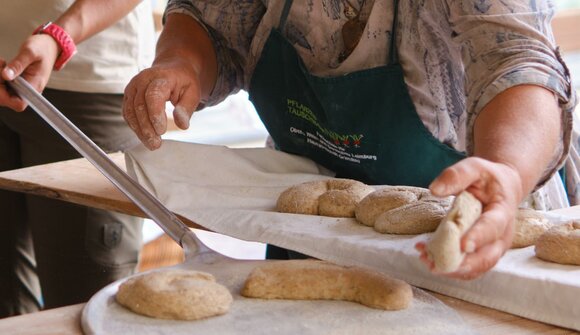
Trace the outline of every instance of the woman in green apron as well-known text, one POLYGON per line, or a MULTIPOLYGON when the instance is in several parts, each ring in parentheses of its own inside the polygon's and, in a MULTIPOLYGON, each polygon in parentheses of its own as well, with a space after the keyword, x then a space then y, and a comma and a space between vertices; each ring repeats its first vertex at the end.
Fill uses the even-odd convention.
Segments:
MULTIPOLYGON (((199 1, 175 1, 170 2, 164 30, 159 41, 156 60, 152 68, 135 77, 126 89, 125 117, 147 148, 156 149, 161 145, 160 135, 165 132, 164 105, 169 100, 176 106, 174 113, 177 126, 186 129, 193 110, 219 102, 222 92, 229 94, 242 88, 247 90, 277 149, 307 157, 336 172, 337 177, 354 178, 370 184, 412 185, 430 188, 438 196, 456 194, 467 188, 484 203, 485 209, 478 222, 462 239, 463 249, 469 253, 459 271, 449 276, 460 278, 475 278, 491 268, 510 246, 513 232, 512 224, 516 208, 537 185, 545 183, 562 163, 568 148, 573 100, 570 93, 519 72, 519 67, 536 67, 528 58, 502 67, 500 73, 511 70, 503 79, 520 80, 495 93, 499 80, 486 90, 479 86, 486 82, 469 71, 492 59, 496 67, 499 58, 489 50, 492 46, 466 39, 465 49, 440 46, 475 32, 462 26, 454 26, 448 13, 433 14, 431 8, 414 8, 412 4, 388 0, 310 2, 287 0, 265 4, 260 1, 214 5, 199 1), (437 32, 446 32, 445 38, 429 32, 429 15, 436 15, 443 23, 437 32), (429 65, 433 60, 428 43, 439 49, 439 61, 429 65), (427 70, 421 72, 410 69, 422 59, 427 70), (470 101, 471 89, 480 89, 479 101, 470 101), (485 50, 489 53, 483 60, 471 55, 485 50), (431 101, 447 103, 445 109, 431 101), (473 115, 463 112, 472 105, 473 115), (438 79, 443 88, 433 85, 438 79), (415 86, 416 75, 422 78, 415 86)), ((566 88, 569 78, 557 55, 543 60, 553 66, 553 81, 566 88)), ((488 8, 478 8, 481 16, 489 15, 487 24, 491 25, 498 14, 488 8)), ((506 8, 499 13, 508 16, 531 8, 506 8)), ((529 31, 526 43, 542 44, 529 31)), ((457 4, 452 10, 470 11, 457 4)), ((543 29, 551 29, 539 22, 543 29)))

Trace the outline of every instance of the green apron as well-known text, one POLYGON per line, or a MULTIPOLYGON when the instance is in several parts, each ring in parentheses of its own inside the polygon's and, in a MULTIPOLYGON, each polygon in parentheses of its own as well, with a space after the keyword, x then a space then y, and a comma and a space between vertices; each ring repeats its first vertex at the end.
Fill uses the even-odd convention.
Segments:
POLYGON ((389 185, 407 185, 425 187, 445 168, 464 158, 463 154, 443 144, 426 129, 416 112, 405 83, 402 68, 398 61, 395 39, 396 33, 398 0, 395 0, 395 13, 392 30, 388 65, 354 72, 338 77, 320 77, 309 73, 298 53, 282 34, 293 0, 286 0, 278 28, 273 28, 266 42, 250 83, 249 96, 277 148, 282 151, 307 157, 335 172, 337 177, 357 179, 368 184, 389 185))

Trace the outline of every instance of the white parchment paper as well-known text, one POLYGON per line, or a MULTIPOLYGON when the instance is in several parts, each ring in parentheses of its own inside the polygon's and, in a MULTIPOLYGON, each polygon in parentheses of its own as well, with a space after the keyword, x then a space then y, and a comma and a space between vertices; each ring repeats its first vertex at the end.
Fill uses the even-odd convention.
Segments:
MULTIPOLYGON (((270 261, 260 260, 248 261, 230 259, 217 255, 208 259, 204 257, 194 259, 176 267, 212 273, 218 282, 228 287, 234 298, 229 311, 225 315, 194 321, 162 320, 139 315, 130 311, 117 303, 114 298, 121 280, 106 287, 93 296, 83 309, 82 326, 85 334, 138 334, 142 335, 165 334, 175 335, 198 334, 242 335, 349 335, 353 334, 384 335, 477 335, 455 311, 424 291, 415 288, 413 301, 408 309, 397 311, 387 311, 370 308, 357 303, 341 301, 281 300, 268 300, 244 298, 239 293, 247 277, 253 268, 270 261)), ((163 271, 163 267, 154 271, 163 271)))
MULTIPOLYGON (((151 152, 143 147, 138 147, 126 154, 128 171, 153 193, 170 209, 213 231, 246 240, 273 244, 339 264, 366 266, 392 275, 416 286, 524 317, 564 327, 580 330, 580 266, 562 265, 546 262, 536 258, 532 247, 509 251, 493 269, 482 277, 471 281, 461 281, 432 275, 420 261, 414 248, 415 242, 427 240, 428 235, 402 236, 379 234, 369 227, 360 225, 353 219, 346 219, 277 213, 274 208, 277 197, 286 188, 301 182, 328 178, 329 173, 309 160, 264 148, 232 149, 226 147, 165 141, 161 149, 151 152)), ((551 215, 552 222, 560 222, 570 218, 551 215)))

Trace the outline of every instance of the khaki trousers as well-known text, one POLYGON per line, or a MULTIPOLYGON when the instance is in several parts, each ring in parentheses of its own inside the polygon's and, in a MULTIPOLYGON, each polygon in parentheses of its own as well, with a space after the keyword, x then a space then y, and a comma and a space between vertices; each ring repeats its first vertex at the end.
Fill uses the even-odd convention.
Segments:
MULTIPOLYGON (((135 272, 142 240, 141 230, 142 220, 122 214, 87 208, 57 200, 0 190, 0 318, 36 311, 42 308, 53 308, 87 301, 94 293, 107 284, 135 272)), ((78 153, 33 111, 29 109, 22 113, 0 108, 0 171, 9 170, 81 157, 78 153)), ((46 89, 43 95, 106 152, 120 151, 139 142, 123 119, 121 113, 122 95, 78 93, 46 89)))

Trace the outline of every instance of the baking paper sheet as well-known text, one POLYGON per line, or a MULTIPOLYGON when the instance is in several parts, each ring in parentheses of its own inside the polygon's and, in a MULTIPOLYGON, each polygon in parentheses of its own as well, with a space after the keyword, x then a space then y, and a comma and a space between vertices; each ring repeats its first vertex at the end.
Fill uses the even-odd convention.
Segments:
MULTIPOLYGON (((369 227, 358 224, 354 219, 324 217, 277 213, 274 208, 277 197, 287 187, 306 181, 325 179, 331 174, 310 160, 265 148, 231 149, 227 147, 165 141, 161 149, 151 152, 141 146, 128 152, 126 158, 128 171, 153 193, 170 209, 213 231, 241 239, 273 244, 339 264, 366 266, 402 279, 413 285, 478 304, 528 318, 564 327, 580 330, 580 266, 562 265, 546 262, 536 258, 532 247, 508 251, 496 266, 484 276, 472 281, 462 281, 432 275, 420 261, 414 246, 417 241, 427 241, 429 234, 403 236, 380 234, 369 227)), ((561 222, 570 218, 547 214, 553 222, 561 222)))
MULTIPOLYGON (((257 260, 249 261, 228 259, 217 256, 218 259, 207 262, 197 258, 175 267, 212 273, 218 282, 228 287, 234 299, 229 311, 225 315, 194 321, 182 321, 155 319, 134 313, 115 302, 115 295, 122 280, 109 285, 93 296, 83 309, 82 326, 86 334, 126 334, 153 335, 166 334, 171 335, 204 334, 235 335, 243 334, 254 335, 349 335, 353 334, 378 335, 474 335, 478 334, 467 325, 455 311, 422 290, 414 288, 412 304, 406 309, 397 311, 387 311, 370 308, 357 303, 343 301, 305 300, 269 300, 245 298, 239 294, 246 279, 253 268, 271 261, 257 260)), ((165 271, 165 267, 154 271, 165 271)))

